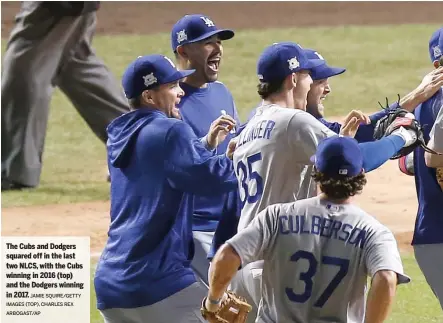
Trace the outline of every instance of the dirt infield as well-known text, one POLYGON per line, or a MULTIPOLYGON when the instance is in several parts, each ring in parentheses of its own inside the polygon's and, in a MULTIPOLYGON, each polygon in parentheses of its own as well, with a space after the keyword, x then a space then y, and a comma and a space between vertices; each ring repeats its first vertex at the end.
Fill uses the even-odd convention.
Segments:
MULTIPOLYGON (((118 33, 137 33, 141 34, 170 31, 171 26, 183 15, 193 13, 205 13, 215 20, 218 25, 235 29, 263 29, 273 27, 282 27, 324 25, 369 24, 373 25, 384 24, 441 23, 441 2, 435 2, 283 2, 184 2, 142 2, 121 1, 117 2, 103 2, 98 13, 98 21, 97 32, 109 34, 118 33)), ((20 2, 13 2, 1 1, 2 37, 7 36, 14 21, 14 17, 20 6, 20 2)))
MULTIPOLYGON (((109 202, 92 202, 67 205, 55 205, 27 207, 2 208, 2 235, 21 236, 33 235, 40 236, 50 235, 59 236, 69 235, 76 236, 91 236, 91 251, 96 254, 102 249, 106 240, 109 221, 109 202)), ((400 246, 404 250, 410 250, 411 231, 414 227, 415 213, 417 206, 413 178, 405 175, 400 175, 395 161, 390 161, 378 169, 368 174, 368 183, 363 194, 356 198, 356 202, 368 212, 373 215, 395 232, 400 246), (392 189, 395 184, 395 196, 392 189)))
MULTIPOLYGON (((221 26, 237 29, 244 28, 263 28, 287 26, 336 25, 351 24, 375 24, 426 23, 441 23, 441 3, 437 2, 380 3, 376 2, 326 2, 298 2, 294 3, 286 2, 261 2, 257 3, 245 2, 228 3, 218 2, 169 2, 165 3, 157 2, 146 3, 136 2, 104 2, 99 12, 98 33, 114 34, 119 33, 148 33, 169 31, 174 22, 182 15, 197 12, 208 14, 221 26)), ((52 205, 33 207, 2 208, 2 235, 78 235, 91 237, 91 249, 94 254, 100 252, 106 240, 109 218, 109 202, 94 202, 69 205, 52 205)), ((357 203, 392 229, 396 233, 401 249, 408 249, 413 228, 417 206, 413 178, 400 175, 396 162, 391 161, 368 175, 368 184, 363 195, 357 197, 357 203)), ((1 2, 2 37, 7 37, 19 7, 17 2, 1 2)))

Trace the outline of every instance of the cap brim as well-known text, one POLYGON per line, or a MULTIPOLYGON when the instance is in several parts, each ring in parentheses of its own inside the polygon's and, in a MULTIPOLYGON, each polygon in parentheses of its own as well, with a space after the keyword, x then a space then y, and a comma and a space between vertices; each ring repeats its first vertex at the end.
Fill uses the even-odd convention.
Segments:
POLYGON ((195 69, 190 69, 192 70, 184 70, 178 71, 170 76, 163 84, 168 83, 174 82, 182 79, 194 73, 195 71, 195 69))
POLYGON ((217 34, 221 40, 228 40, 234 37, 235 34, 234 31, 227 29, 219 29, 204 34, 192 40, 187 42, 188 43, 192 43, 196 42, 212 37, 212 36, 217 34))
POLYGON ((311 76, 313 80, 317 80, 324 79, 337 75, 344 73, 346 70, 345 68, 335 67, 331 67, 326 64, 319 66, 311 70, 311 76))

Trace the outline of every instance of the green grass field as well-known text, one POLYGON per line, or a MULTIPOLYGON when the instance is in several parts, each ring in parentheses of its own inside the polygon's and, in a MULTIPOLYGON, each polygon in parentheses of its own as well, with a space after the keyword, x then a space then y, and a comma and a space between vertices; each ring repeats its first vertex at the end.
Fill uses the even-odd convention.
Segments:
MULTIPOLYGON (((377 101, 384 101, 385 96, 395 101, 397 93, 404 95, 415 87, 426 73, 431 70, 427 46, 428 37, 439 25, 403 25, 399 26, 358 27, 351 26, 316 28, 270 29, 258 31, 238 31, 234 39, 224 43, 225 55, 220 79, 231 89, 243 121, 251 108, 260 102, 255 90, 256 83, 255 66, 259 53, 269 44, 279 41, 295 40, 305 47, 317 49, 331 65, 347 67, 347 73, 334 78, 330 81, 334 93, 326 100, 327 115, 332 116, 342 115, 354 108, 370 112, 378 109, 377 101)), ((106 154, 104 146, 92 133, 63 94, 57 90, 52 101, 44 158, 44 165, 40 187, 35 190, 2 193, 2 207, 101 200, 108 200, 109 186, 105 181, 106 171, 106 154)), ((406 271, 413 279, 413 283, 399 288, 395 306, 388 323, 425 323, 443 322, 442 312, 411 255, 405 254, 403 258, 406 271)), ((139 55, 158 53, 172 57, 169 42, 169 33, 143 36, 96 36, 94 43, 97 52, 119 79, 128 63, 139 55)), ((100 315, 95 309, 95 297, 91 289, 91 323, 102 322, 100 315)), ((2 53, 6 43, 2 39, 2 53)))
MULTIPOLYGON (((377 101, 384 102, 385 96, 395 101, 397 93, 404 95, 416 86, 431 67, 428 56, 427 42, 429 35, 439 26, 435 25, 405 25, 381 27, 357 27, 351 26, 320 28, 272 29, 258 31, 238 31, 234 39, 224 42, 225 54, 220 78, 231 90, 243 121, 249 112, 259 101, 256 89, 257 78, 255 72, 256 61, 260 52, 268 45, 277 41, 294 40, 306 47, 315 48, 333 65, 347 67, 347 73, 331 79, 332 93, 326 102, 327 115, 332 116, 342 115, 354 107, 368 112, 378 109, 377 101)), ((106 154, 104 146, 92 133, 64 95, 57 89, 52 101, 44 157, 44 166, 41 179, 41 184, 37 190, 18 192, 7 192, 2 195, 2 207, 57 203, 62 203, 108 199, 108 185, 105 181, 106 171, 106 154)), ((98 54, 119 79, 128 63, 139 55, 157 53, 168 55, 172 58, 168 33, 143 36, 97 36, 93 42, 98 54)), ((4 39, 1 44, 4 51, 4 39)))
MULTIPOLYGON (((409 254, 403 254, 402 258, 406 273, 411 277, 412 281, 408 284, 398 286, 394 307, 391 314, 387 322, 390 323, 443 323, 443 314, 436 299, 432 293, 416 263, 415 258, 409 254)), ((92 286, 91 290, 91 323, 102 323, 103 319, 96 308, 96 301, 94 291, 92 286)), ((93 284, 93 274, 95 269, 93 269, 91 275, 91 287, 93 284)), ((92 264, 90 268, 96 268, 92 264)))

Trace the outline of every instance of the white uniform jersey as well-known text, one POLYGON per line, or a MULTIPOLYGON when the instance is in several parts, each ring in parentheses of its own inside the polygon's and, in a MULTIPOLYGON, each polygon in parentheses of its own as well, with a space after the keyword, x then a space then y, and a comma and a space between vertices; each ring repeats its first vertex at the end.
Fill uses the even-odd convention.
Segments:
POLYGON ((271 205, 256 216, 249 226, 227 241, 239 254, 243 266, 256 260, 265 259, 262 278, 262 295, 257 322, 300 323, 321 323, 325 322, 344 323, 360 323, 364 321, 366 283, 368 275, 372 277, 378 270, 392 270, 398 274, 399 283, 405 283, 411 280, 404 275, 401 260, 393 234, 375 219, 353 204, 333 204, 317 196, 291 203, 271 205))
POLYGON ((430 133, 430 137, 433 137, 434 142, 433 146, 435 150, 439 152, 443 152, 443 105, 440 109, 430 133))
POLYGON ((250 223, 257 213, 269 205, 277 203, 284 203, 315 196, 316 192, 316 185, 311 176, 313 166, 309 158, 314 155, 319 142, 324 138, 337 135, 307 112, 301 110, 284 108, 277 105, 264 105, 257 108, 255 116, 250 120, 245 128, 238 137, 237 147, 233 157, 235 171, 239 182, 239 191, 242 207, 238 230, 242 229, 250 223))

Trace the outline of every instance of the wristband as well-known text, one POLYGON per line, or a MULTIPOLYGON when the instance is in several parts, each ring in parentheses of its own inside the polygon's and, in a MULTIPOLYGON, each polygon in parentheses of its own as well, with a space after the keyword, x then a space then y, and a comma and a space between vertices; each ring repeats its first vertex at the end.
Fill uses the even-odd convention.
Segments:
POLYGON ((218 300, 214 300, 208 297, 207 300, 208 298, 209 303, 214 304, 212 305, 216 305, 220 304, 221 301, 223 297, 219 298, 218 300))

